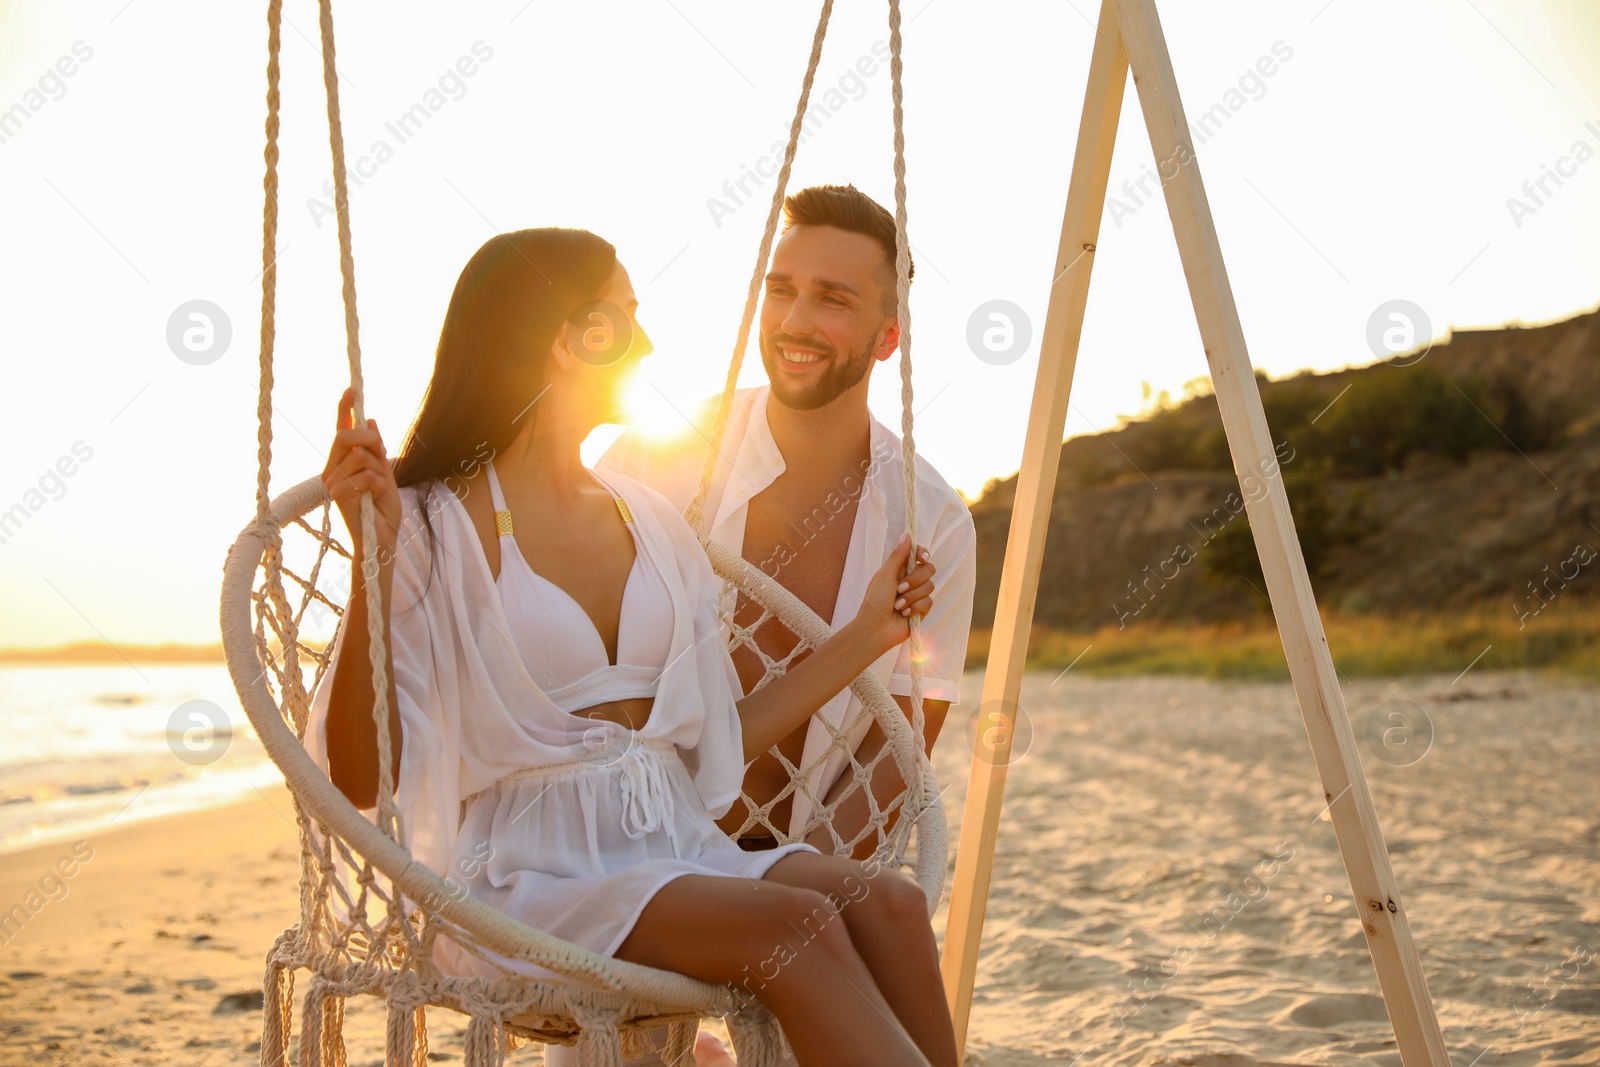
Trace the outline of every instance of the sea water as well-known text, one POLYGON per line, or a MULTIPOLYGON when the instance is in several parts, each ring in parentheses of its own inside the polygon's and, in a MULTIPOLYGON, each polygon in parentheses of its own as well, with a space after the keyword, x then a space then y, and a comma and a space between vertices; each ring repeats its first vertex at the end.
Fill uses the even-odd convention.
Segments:
POLYGON ((283 782, 245 718, 224 664, 0 665, 0 852, 95 832, 115 825, 229 802, 283 782))

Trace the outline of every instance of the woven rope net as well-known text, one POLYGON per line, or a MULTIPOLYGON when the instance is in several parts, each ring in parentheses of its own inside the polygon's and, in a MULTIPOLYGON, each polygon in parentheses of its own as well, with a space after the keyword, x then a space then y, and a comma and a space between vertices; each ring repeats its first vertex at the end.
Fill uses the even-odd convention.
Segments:
MULTIPOLYGON (((336 537, 327 490, 316 476, 269 498, 275 305, 281 0, 269 0, 256 516, 230 548, 222 586, 221 625, 228 666, 246 713, 292 791, 300 843, 299 920, 278 938, 267 955, 261 1064, 286 1064, 294 1029, 295 974, 309 972, 299 1012, 299 1067, 345 1067, 344 999, 367 994, 387 1001, 385 1061, 390 1067, 424 1067, 428 1062, 425 1008, 434 1005, 467 1015, 465 1067, 500 1064, 510 1049, 529 1040, 576 1045, 582 1067, 613 1065, 649 1050, 647 1029, 667 1024, 664 1063, 688 1062, 699 1019, 726 1018, 741 1064, 776 1067, 790 1051, 774 1018, 749 993, 597 954, 557 939, 471 898, 452 880, 414 860, 407 851, 389 763, 387 687, 378 583, 366 582, 380 763, 379 802, 372 820, 354 808, 310 758, 302 744, 312 695, 330 666, 331 640, 317 638, 324 622, 341 619, 353 572, 364 565, 336 537), (496 977, 463 977, 440 972, 431 950, 443 935, 485 964, 496 977), (492 962, 487 953, 534 964, 560 977, 537 980, 492 962)), ((735 835, 766 834, 785 844, 825 827, 834 854, 851 855, 869 841, 876 863, 909 871, 924 889, 931 915, 943 889, 947 849, 944 813, 923 745, 919 673, 914 670, 911 722, 870 673, 850 683, 861 704, 855 720, 828 727, 831 743, 814 764, 795 765, 773 746, 791 782, 764 803, 744 795, 745 819, 735 835), (812 815, 794 835, 772 813, 781 800, 798 792, 810 797, 812 815), (844 756, 843 787, 830 805, 811 770, 838 752, 844 756), (889 759, 907 788, 882 806, 868 786, 889 759), (863 764, 850 739, 870 717, 887 741, 863 764), (866 822, 847 836, 832 818, 859 791, 865 799, 866 822)), ((718 574, 738 591, 739 618, 726 617, 730 650, 745 648, 760 659, 765 685, 831 634, 826 624, 774 579, 704 536, 702 512, 711 466, 688 513, 718 574), (798 640, 787 654, 774 658, 761 649, 758 637, 767 626, 783 626, 798 640)), ((364 424, 362 379, 331 0, 318 0, 347 338, 357 426, 364 424)), ((914 487, 911 435, 898 1, 889 0, 894 94, 903 390, 907 484, 914 487)), ((742 354, 831 13, 832 0, 824 0, 737 345, 742 354)), ((363 544, 376 544, 371 496, 362 498, 363 544)), ((720 439, 738 370, 736 356, 717 421, 720 439)))

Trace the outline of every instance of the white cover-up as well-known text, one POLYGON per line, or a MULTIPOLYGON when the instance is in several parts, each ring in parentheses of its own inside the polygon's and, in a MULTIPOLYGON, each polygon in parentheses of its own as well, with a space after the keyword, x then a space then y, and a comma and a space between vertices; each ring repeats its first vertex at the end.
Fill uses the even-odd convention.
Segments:
MULTIPOLYGON (((403 517, 395 560, 390 628, 396 695, 404 736, 396 792, 406 843, 415 857, 470 894, 552 935, 600 953, 613 955, 656 890, 676 877, 695 873, 759 879, 783 855, 817 849, 798 842, 765 851, 744 852, 714 824, 739 795, 745 767, 737 706, 741 691, 716 612, 718 581, 687 524, 662 496, 625 476, 608 473, 601 478, 629 505, 637 547, 665 581, 673 600, 672 642, 649 718, 640 730, 562 712, 534 681, 518 653, 479 539, 461 500, 439 483, 400 489, 403 517), (436 537, 431 553, 424 515, 436 537)), ((333 667, 313 698, 305 739, 308 753, 327 770, 325 727, 333 667)), ((446 937, 437 939, 434 958, 449 974, 495 973, 446 937)), ((554 978, 542 967, 492 956, 511 970, 554 978)), ((336 664, 345 628, 341 627, 333 649, 336 664)))

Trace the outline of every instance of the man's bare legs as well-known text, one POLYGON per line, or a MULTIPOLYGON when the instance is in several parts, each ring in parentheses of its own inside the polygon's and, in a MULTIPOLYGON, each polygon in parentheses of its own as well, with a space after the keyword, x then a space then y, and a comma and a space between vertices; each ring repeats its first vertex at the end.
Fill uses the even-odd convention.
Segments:
MULTIPOLYGON (((684 875, 666 884, 653 897, 616 953, 617 958, 683 973, 706 981, 739 985, 769 1008, 780 1021, 799 1064, 874 1067, 929 1067, 930 1063, 904 1029, 852 941, 849 930, 822 892, 767 879, 760 881, 709 875, 684 875)), ((833 865, 836 882, 861 864, 807 853, 810 859, 833 865)), ((770 874, 789 863, 792 856, 775 863, 770 874)), ((804 876, 817 879, 821 873, 801 871, 804 876)))

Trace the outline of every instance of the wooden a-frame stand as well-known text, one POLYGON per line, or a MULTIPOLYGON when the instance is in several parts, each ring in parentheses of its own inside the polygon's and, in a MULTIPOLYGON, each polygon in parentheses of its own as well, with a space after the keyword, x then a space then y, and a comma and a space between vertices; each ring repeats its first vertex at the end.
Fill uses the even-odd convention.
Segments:
POLYGON ((1009 753, 1073 375, 1126 78, 1130 65, 1156 160, 1236 472, 1266 484, 1266 496, 1247 501, 1248 516, 1331 820, 1405 1067, 1449 1067, 1449 1060, 1356 747, 1284 490, 1154 0, 1102 0, 1003 566, 981 705, 1002 709, 1003 723, 981 736, 997 742, 996 750, 972 761, 942 959, 944 984, 963 1056, 1009 753))

